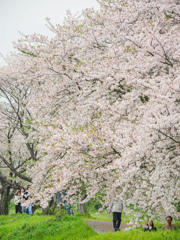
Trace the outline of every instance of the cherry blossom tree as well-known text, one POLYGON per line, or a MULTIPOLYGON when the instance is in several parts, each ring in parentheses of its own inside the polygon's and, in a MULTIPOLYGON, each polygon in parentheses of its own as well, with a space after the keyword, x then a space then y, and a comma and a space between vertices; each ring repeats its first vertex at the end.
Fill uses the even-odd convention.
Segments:
POLYGON ((33 136, 33 132, 37 130, 32 128, 32 123, 31 125, 32 118, 27 106, 31 93, 29 88, 32 83, 32 80, 23 82, 24 77, 29 75, 22 71, 22 58, 16 57, 15 59, 13 58, 7 61, 7 66, 1 67, 0 82, 0 129, 1 134, 0 143, 0 175, 1 191, 0 214, 8 214, 8 206, 11 199, 14 196, 14 192, 22 186, 27 187, 25 186, 31 182, 31 177, 27 175, 26 168, 34 165, 34 164, 38 159, 37 148, 36 150, 37 140, 33 136), (19 72, 18 67, 21 69, 21 72, 19 72))
POLYGON ((14 46, 29 59, 26 67, 32 69, 38 91, 34 91, 34 98, 28 107, 33 109, 33 117, 40 134, 39 139, 40 143, 39 150, 44 156, 29 173, 33 176, 34 192, 44 208, 55 192, 66 189, 68 198, 83 203, 96 196, 97 192, 102 192, 104 197, 102 201, 103 206, 107 206, 114 194, 120 193, 126 200, 127 205, 133 204, 134 208, 139 208, 138 217, 140 217, 145 213, 152 217, 154 213, 159 216, 170 214, 179 217, 174 204, 180 200, 179 184, 180 154, 179 118, 180 68, 179 56, 180 36, 179 28, 180 24, 180 6, 177 0, 161 1, 125 0, 99 0, 100 10, 96 11, 92 8, 84 10, 80 16, 73 16, 68 12, 63 25, 53 26, 48 18, 48 27, 56 34, 53 39, 36 34, 29 36, 22 34, 22 38, 14 46))

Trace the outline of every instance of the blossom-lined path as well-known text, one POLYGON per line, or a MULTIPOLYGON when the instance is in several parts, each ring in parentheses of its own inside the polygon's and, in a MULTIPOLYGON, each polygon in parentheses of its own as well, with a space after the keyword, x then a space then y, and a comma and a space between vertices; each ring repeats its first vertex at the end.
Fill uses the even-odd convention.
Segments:
MULTIPOLYGON (((112 222, 100 221, 89 220, 85 220, 85 222, 89 225, 98 233, 113 232, 114 232, 113 224, 112 222)), ((123 229, 130 227, 127 223, 123 223, 122 221, 120 228, 123 229)))

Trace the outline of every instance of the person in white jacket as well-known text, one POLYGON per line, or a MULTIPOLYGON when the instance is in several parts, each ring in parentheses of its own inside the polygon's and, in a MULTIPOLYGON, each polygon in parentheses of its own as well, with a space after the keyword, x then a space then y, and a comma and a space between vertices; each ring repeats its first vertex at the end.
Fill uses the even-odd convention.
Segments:
POLYGON ((113 226, 115 230, 116 231, 120 231, 121 217, 123 211, 125 215, 125 204, 123 200, 120 196, 116 196, 118 197, 114 198, 109 206, 109 214, 112 210, 113 214, 113 226))
POLYGON ((14 197, 15 208, 15 212, 18 213, 18 212, 21 213, 21 193, 19 190, 16 195, 14 197))

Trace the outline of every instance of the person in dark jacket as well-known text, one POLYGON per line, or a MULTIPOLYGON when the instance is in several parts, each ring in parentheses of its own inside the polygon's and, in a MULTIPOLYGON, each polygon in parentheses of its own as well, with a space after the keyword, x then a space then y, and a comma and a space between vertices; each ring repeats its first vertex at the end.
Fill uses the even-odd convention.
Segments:
POLYGON ((152 220, 149 220, 147 224, 147 227, 144 228, 144 231, 150 231, 148 232, 153 231, 157 231, 156 227, 154 227, 154 224, 152 220))

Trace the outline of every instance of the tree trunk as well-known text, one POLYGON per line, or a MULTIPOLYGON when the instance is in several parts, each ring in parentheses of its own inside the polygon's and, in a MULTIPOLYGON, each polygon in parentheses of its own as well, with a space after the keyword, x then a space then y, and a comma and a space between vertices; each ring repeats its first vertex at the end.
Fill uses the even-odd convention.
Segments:
POLYGON ((79 203, 79 212, 82 214, 87 213, 86 207, 84 203, 82 204, 79 203))
MULTIPOLYGON (((83 204, 79 203, 79 204, 79 212, 82 214, 86 213, 87 215, 87 210, 84 202, 83 204)), ((82 192, 81 199, 82 202, 86 197, 87 195, 86 194, 86 190, 83 194, 82 192)))
POLYGON ((10 195, 10 186, 8 186, 2 182, 1 181, 2 187, 1 192, 0 207, 0 215, 8 215, 9 211, 9 207, 10 195))
POLYGON ((55 212, 56 207, 57 209, 57 205, 55 200, 54 197, 49 201, 48 205, 49 206, 44 209, 42 209, 42 211, 44 214, 48 214, 53 215, 55 212))

